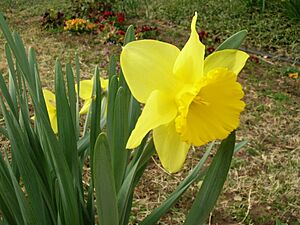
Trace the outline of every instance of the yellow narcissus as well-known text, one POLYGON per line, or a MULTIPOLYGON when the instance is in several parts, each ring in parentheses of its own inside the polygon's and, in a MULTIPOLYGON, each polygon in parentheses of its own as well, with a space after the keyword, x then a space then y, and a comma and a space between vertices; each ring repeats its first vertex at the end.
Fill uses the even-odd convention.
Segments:
POLYGON ((45 101, 46 107, 47 109, 50 122, 52 128, 54 133, 57 134, 58 132, 57 120, 56 103, 56 99, 54 93, 53 93, 50 91, 45 89, 43 90, 43 94, 45 101))
POLYGON ((246 104, 241 100, 244 94, 241 86, 237 81, 237 75, 245 65, 248 55, 240 50, 224 50, 215 52, 204 59, 205 47, 200 41, 196 29, 197 14, 194 15, 191 25, 191 35, 181 52, 175 45, 153 40, 143 40, 131 42, 124 47, 121 54, 121 67, 129 87, 134 97, 145 106, 127 143, 127 148, 132 149, 137 147, 148 132, 152 129, 155 147, 161 162, 165 169, 170 172, 177 172, 182 166, 186 158, 190 145, 200 146, 216 139, 225 139, 232 131, 238 127, 240 115, 246 104))
MULTIPOLYGON (((93 88, 94 84, 94 80, 93 78, 89 80, 84 80, 80 81, 80 86, 79 95, 84 101, 84 103, 80 111, 80 115, 88 113, 89 108, 92 102, 93 88)), ((103 79, 105 78, 100 77, 101 87, 104 90, 106 90, 108 86, 108 79, 103 79)))

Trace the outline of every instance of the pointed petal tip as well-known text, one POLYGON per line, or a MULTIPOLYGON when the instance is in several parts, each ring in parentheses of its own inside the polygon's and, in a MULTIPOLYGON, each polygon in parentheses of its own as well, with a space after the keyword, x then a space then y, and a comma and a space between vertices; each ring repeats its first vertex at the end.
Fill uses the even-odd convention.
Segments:
POLYGON ((132 140, 131 136, 128 140, 127 144, 126 145, 126 149, 133 149, 139 146, 141 144, 136 142, 137 141, 132 140))
POLYGON ((191 25, 191 29, 192 33, 194 31, 196 31, 196 27, 197 17, 197 12, 195 12, 195 16, 194 14, 191 25))

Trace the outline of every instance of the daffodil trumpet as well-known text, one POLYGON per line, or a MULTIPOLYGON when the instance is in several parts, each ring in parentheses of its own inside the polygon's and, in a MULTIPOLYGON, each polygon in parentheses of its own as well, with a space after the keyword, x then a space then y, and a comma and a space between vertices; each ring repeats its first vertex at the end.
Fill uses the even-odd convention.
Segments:
POLYGON ((196 30, 197 12, 192 20, 190 37, 181 51, 175 46, 164 42, 152 40, 143 40, 131 42, 124 47, 120 56, 122 70, 127 83, 134 97, 140 102, 146 104, 127 142, 127 148, 132 149, 138 147, 148 131, 153 130, 153 139, 157 153, 164 168, 171 173, 176 172, 180 169, 185 161, 190 145, 200 146, 217 139, 224 139, 239 126, 240 114, 244 109, 245 103, 241 100, 244 95, 241 85, 237 81, 237 76, 244 66, 249 55, 244 52, 232 49, 216 51, 204 59, 205 47, 200 41, 196 30))

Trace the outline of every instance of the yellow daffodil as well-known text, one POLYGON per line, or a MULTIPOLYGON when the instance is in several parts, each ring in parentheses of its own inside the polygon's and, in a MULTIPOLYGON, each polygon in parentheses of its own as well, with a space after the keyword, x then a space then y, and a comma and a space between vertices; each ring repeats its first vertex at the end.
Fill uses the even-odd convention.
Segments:
POLYGON ((56 104, 56 100, 55 96, 51 91, 44 89, 43 91, 43 95, 45 100, 46 106, 47 109, 50 122, 52 128, 54 133, 56 134, 58 133, 57 122, 56 104))
POLYGON ((200 146, 216 139, 225 139, 239 124, 239 117, 245 106, 241 99, 244 94, 241 86, 237 81, 237 75, 245 65, 248 55, 240 50, 224 50, 215 52, 204 59, 205 46, 199 41, 199 37, 196 31, 197 14, 194 15, 191 25, 191 35, 181 52, 177 47, 167 43, 153 40, 143 40, 131 42, 124 47, 121 54, 121 65, 125 78, 132 93, 137 100, 145 104, 143 111, 137 122, 135 128, 132 132, 127 143, 127 149, 136 148, 149 131, 153 129, 153 137, 156 150, 164 168, 170 172, 176 172, 181 168, 191 145, 200 146))
MULTIPOLYGON (((84 80, 80 81, 80 88, 79 95, 84 101, 83 107, 81 108, 80 113, 81 115, 84 114, 88 113, 89 108, 92 102, 93 88, 94 84, 94 80, 93 78, 89 80, 84 80)), ((104 90, 107 90, 108 84, 108 79, 103 79, 105 78, 100 77, 101 84, 101 88, 104 90)))

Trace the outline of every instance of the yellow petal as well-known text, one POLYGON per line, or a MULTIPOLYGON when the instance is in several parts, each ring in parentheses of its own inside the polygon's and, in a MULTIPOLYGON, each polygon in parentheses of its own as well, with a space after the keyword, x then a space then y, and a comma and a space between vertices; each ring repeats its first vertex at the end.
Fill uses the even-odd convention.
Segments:
POLYGON ((100 77, 101 84, 101 88, 104 90, 107 90, 108 86, 108 84, 109 80, 107 79, 103 79, 105 78, 100 77))
POLYGON ((84 99, 84 100, 88 99, 92 97, 93 87, 93 83, 94 85, 93 79, 89 80, 84 80, 80 81, 80 87, 79 94, 80 98, 84 99))
POLYGON ((89 110, 90 106, 92 102, 92 98, 85 100, 83 105, 79 113, 81 114, 79 115, 87 114, 89 110))
POLYGON ((174 173, 180 170, 186 159, 187 153, 191 145, 181 141, 179 134, 176 132, 175 127, 174 120, 168 124, 160 126, 154 129, 153 132, 154 144, 160 160, 164 168, 170 173, 174 173))
POLYGON ((48 112, 50 123, 54 133, 57 134, 58 132, 57 120, 57 116, 56 111, 54 113, 54 111, 52 112, 48 112))
POLYGON ((181 125, 179 130, 176 131, 180 133, 182 140, 197 146, 200 146, 216 139, 225 139, 229 134, 231 132, 238 127, 240 114, 243 110, 245 106, 244 102, 240 100, 243 96, 242 86, 236 81, 237 75, 230 71, 224 68, 220 68, 209 72, 205 78, 198 94, 190 104, 186 116, 178 116, 175 121, 181 125), (182 121, 184 117, 187 121, 182 121))
POLYGON ((170 94, 176 91, 178 83, 173 76, 173 67, 176 59, 180 51, 177 47, 167 43, 151 40, 141 40, 132 42, 131 42, 124 47, 122 51, 120 60, 123 73, 127 83, 134 97, 140 102, 145 103, 152 91, 157 90, 168 91, 170 94))
POLYGON ((56 101, 54 93, 51 92, 51 91, 44 89, 43 90, 43 94, 45 101, 47 110, 49 111, 50 110, 55 110, 56 108, 56 101))
POLYGON ((132 132, 127 143, 126 148, 131 149, 139 146, 142 140, 149 131, 163 124, 169 123, 170 121, 174 119, 177 113, 177 108, 174 99, 170 98, 167 94, 157 90, 154 90, 150 95, 140 117, 137 122, 135 128, 132 132))
POLYGON ((230 49, 226 50, 223 50, 215 52, 211 54, 205 59, 204 64, 204 75, 205 75, 210 71, 214 69, 222 67, 227 69, 235 73, 236 74, 238 74, 244 66, 249 56, 248 54, 242 51, 230 49))
POLYGON ((174 73, 178 79, 179 79, 184 83, 193 83, 201 78, 203 71, 204 58, 205 50, 205 46, 200 42, 198 32, 197 34, 196 28, 197 14, 196 12, 191 24, 191 34, 189 39, 182 50, 181 51, 177 59, 176 60, 174 67, 174 73))

